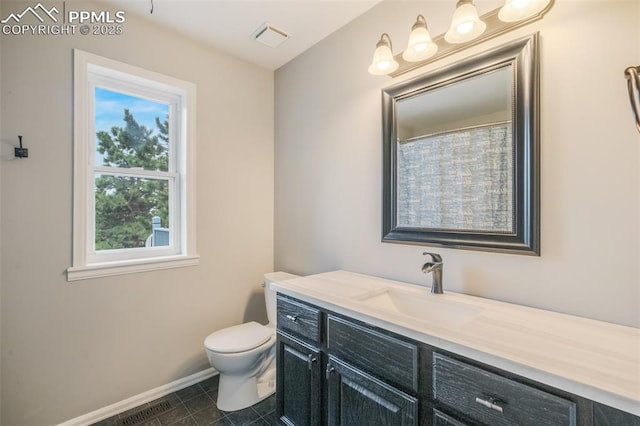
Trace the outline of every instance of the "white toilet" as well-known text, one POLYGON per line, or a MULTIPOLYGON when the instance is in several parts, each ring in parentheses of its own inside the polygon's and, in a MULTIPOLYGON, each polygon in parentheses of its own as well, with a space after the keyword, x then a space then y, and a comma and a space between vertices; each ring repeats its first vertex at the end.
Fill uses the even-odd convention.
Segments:
POLYGON ((218 409, 225 411, 235 411, 251 406, 273 394, 275 390, 275 353, 276 331, 276 292, 271 289, 272 282, 295 278, 298 276, 283 272, 276 272, 264 274, 264 292, 268 321, 268 325, 262 325, 256 322, 250 322, 226 328, 210 334, 204 341, 205 349, 210 363, 220 374, 217 404, 218 409))

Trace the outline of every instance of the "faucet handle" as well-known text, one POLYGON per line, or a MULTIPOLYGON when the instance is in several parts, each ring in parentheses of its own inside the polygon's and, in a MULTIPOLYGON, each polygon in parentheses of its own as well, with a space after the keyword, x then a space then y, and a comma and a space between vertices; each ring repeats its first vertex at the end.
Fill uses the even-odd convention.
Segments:
POLYGON ((431 256, 432 260, 435 262, 441 263, 443 262, 442 258, 439 254, 427 252, 423 252, 423 255, 427 255, 431 256))

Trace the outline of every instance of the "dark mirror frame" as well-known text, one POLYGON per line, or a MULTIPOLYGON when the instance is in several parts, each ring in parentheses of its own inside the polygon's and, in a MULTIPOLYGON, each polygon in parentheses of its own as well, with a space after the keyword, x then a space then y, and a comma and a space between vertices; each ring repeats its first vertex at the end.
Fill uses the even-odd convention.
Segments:
POLYGON ((383 205, 382 242, 388 242, 531 255, 540 255, 540 197, 539 112, 539 74, 538 33, 404 82, 382 89, 383 171, 383 205), (396 213, 397 181, 396 158, 397 123, 396 118, 396 103, 401 100, 509 65, 513 66, 513 109, 512 130, 514 149, 513 165, 514 221, 514 231, 509 233, 477 231, 398 227, 396 213))

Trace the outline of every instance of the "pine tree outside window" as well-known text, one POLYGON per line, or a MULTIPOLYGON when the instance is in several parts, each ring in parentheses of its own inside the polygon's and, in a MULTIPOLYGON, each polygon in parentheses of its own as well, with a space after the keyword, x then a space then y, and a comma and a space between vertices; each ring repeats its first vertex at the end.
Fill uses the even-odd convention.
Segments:
POLYGON ((194 175, 195 85, 85 52, 74 50, 74 265, 66 271, 70 281, 80 279, 192 265, 198 263, 195 248, 194 175))
POLYGON ((177 212, 173 212, 169 203, 169 194, 176 190, 178 178, 173 161, 172 137, 169 132, 169 121, 176 106, 111 90, 96 85, 94 92, 94 129, 96 134, 94 172, 94 250, 101 252, 112 250, 131 249, 162 246, 152 242, 152 219, 157 216, 163 226, 169 230, 169 241, 161 245, 171 245, 172 230, 177 226, 170 226, 177 212))

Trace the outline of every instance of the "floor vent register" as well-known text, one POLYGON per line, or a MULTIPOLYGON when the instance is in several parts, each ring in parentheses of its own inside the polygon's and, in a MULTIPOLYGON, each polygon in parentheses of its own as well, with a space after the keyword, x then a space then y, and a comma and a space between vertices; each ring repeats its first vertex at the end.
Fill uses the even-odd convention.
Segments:
POLYGON ((138 424, 143 421, 150 419, 160 414, 173 408, 172 404, 168 401, 163 401, 158 403, 144 408, 119 420, 117 424, 120 426, 132 426, 138 424))

